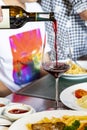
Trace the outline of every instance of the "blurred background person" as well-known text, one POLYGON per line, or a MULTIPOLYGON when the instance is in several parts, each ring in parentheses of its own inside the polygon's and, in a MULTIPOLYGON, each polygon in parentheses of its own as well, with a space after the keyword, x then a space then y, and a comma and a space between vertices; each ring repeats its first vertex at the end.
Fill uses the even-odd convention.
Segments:
MULTIPOLYGON (((51 0, 45 1, 47 0, 41 0, 41 4, 42 6, 44 11, 49 12, 54 12, 55 18, 57 20, 58 28, 57 36, 59 40, 58 46, 59 58, 63 58, 62 56, 62 52, 60 52, 59 47, 62 46, 63 46, 64 49, 63 50, 68 52, 66 53, 70 53, 66 50, 68 50, 64 45, 68 44, 69 43, 71 48, 72 56, 73 59, 75 60, 80 57, 87 54, 87 27, 85 23, 85 22, 87 19, 87 0, 55 0, 51 0)), ((48 32, 48 41, 52 49, 54 45, 53 46, 54 36, 52 22, 47 22, 46 25, 47 26, 46 28, 48 32)))

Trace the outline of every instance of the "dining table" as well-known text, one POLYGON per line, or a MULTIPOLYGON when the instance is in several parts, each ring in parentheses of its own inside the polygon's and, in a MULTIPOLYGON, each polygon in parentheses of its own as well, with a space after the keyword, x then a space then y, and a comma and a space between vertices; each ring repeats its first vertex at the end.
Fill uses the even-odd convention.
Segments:
MULTIPOLYGON (((47 83, 43 81, 45 81, 46 79, 47 81, 50 76, 51 78, 51 75, 48 75, 41 78, 42 79, 37 80, 31 84, 25 87, 18 91, 7 96, 6 98, 10 99, 11 102, 22 103, 29 105, 30 105, 34 108, 36 112, 39 112, 47 110, 52 110, 56 103, 55 104, 55 99, 49 98, 50 97, 45 97, 45 94, 44 97, 41 95, 37 93, 37 95, 35 95, 35 90, 38 91, 38 90, 35 89, 38 88, 39 84, 40 85, 39 89, 40 87, 42 88, 45 86, 45 85, 46 83, 46 86, 47 87, 48 87, 47 83), (29 93, 28 92, 29 90, 33 92, 29 93), (41 87, 40 83, 44 86, 41 86, 43 87, 41 87), (45 83, 44 85, 43 85, 43 82, 45 83)), ((65 106, 64 105, 60 100, 59 103, 59 107, 62 109, 70 109, 65 106)), ((41 92, 43 92, 43 89, 42 89, 39 91, 41 92)), ((46 87, 45 90, 44 94, 46 91, 46 87)), ((53 80, 52 85, 54 81, 55 80, 53 80)), ((54 90, 55 92, 55 87, 54 90)), ((52 91, 51 89, 50 91, 52 91)), ((50 93, 49 91, 48 93, 50 93)))
MULTIPOLYGON (((52 75, 48 74, 44 76, 39 79, 36 80, 30 84, 16 92, 13 93, 7 96, 6 98, 10 99, 11 102, 16 102, 16 103, 18 102, 30 105, 34 108, 36 112, 46 111, 49 110, 53 110, 51 109, 55 108, 56 103, 55 102, 55 79, 52 75)), ((63 78, 65 77, 60 77, 59 82, 59 96, 61 92, 65 89, 72 85, 85 82, 87 81, 87 77, 82 79, 75 80, 69 79, 63 78)), ((60 99, 59 100, 59 108, 62 109, 66 109, 70 110, 72 108, 69 108, 62 103, 60 99)))
MULTIPOLYGON (((53 110, 51 109, 55 108, 56 103, 55 102, 55 79, 51 74, 47 73, 46 75, 42 75, 41 78, 38 79, 34 81, 25 87, 16 92, 13 93, 7 96, 8 100, 9 98, 11 102, 18 102, 30 105, 34 108, 36 112, 39 112, 49 110, 53 110)), ((58 93, 60 97, 60 94, 64 89, 65 89, 73 85, 81 83, 87 82, 87 77, 85 77, 81 79, 68 79, 61 76, 59 79, 59 91, 58 93)), ((66 106, 61 102, 60 98, 59 96, 59 108, 62 109, 67 109, 69 110, 72 109, 66 106)), ((87 61, 87 54, 85 55, 84 55, 78 58, 77 60, 83 61, 87 61)))

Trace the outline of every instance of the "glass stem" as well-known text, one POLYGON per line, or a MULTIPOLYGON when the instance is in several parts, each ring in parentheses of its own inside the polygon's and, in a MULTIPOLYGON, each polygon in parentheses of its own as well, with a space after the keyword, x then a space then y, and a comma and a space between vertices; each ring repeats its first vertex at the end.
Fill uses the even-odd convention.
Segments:
POLYGON ((54 80, 56 80, 55 87, 56 91, 56 95, 55 99, 56 101, 56 108, 60 107, 59 106, 59 90, 58 85, 59 87, 58 83, 59 85, 59 77, 54 80))

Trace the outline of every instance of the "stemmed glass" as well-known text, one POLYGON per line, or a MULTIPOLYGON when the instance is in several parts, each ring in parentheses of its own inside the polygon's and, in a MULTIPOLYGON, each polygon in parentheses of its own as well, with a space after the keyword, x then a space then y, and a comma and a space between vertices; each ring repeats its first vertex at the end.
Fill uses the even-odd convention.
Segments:
POLYGON ((65 50, 66 46, 65 49, 61 42, 60 38, 57 38, 57 31, 56 29, 57 27, 55 22, 57 21, 54 21, 54 34, 56 34, 52 36, 54 36, 54 40, 53 47, 55 48, 50 48, 50 44, 47 42, 43 45, 42 60, 42 68, 53 76, 55 77, 55 95, 56 107, 53 109, 58 109, 59 107, 59 84, 58 86, 59 82, 59 79, 62 74, 66 72, 69 68, 69 64, 67 62, 68 56, 67 52, 69 51, 65 50), (62 54, 62 58, 60 60, 60 58, 62 54))

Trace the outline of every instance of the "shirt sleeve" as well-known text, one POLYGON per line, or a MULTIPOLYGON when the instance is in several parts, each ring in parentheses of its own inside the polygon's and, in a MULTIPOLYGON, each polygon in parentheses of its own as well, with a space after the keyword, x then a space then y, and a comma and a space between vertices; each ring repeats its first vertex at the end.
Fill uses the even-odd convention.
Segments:
POLYGON ((75 13, 79 14, 80 13, 86 10, 87 10, 87 0, 70 0, 68 1, 72 4, 74 12, 75 13))

